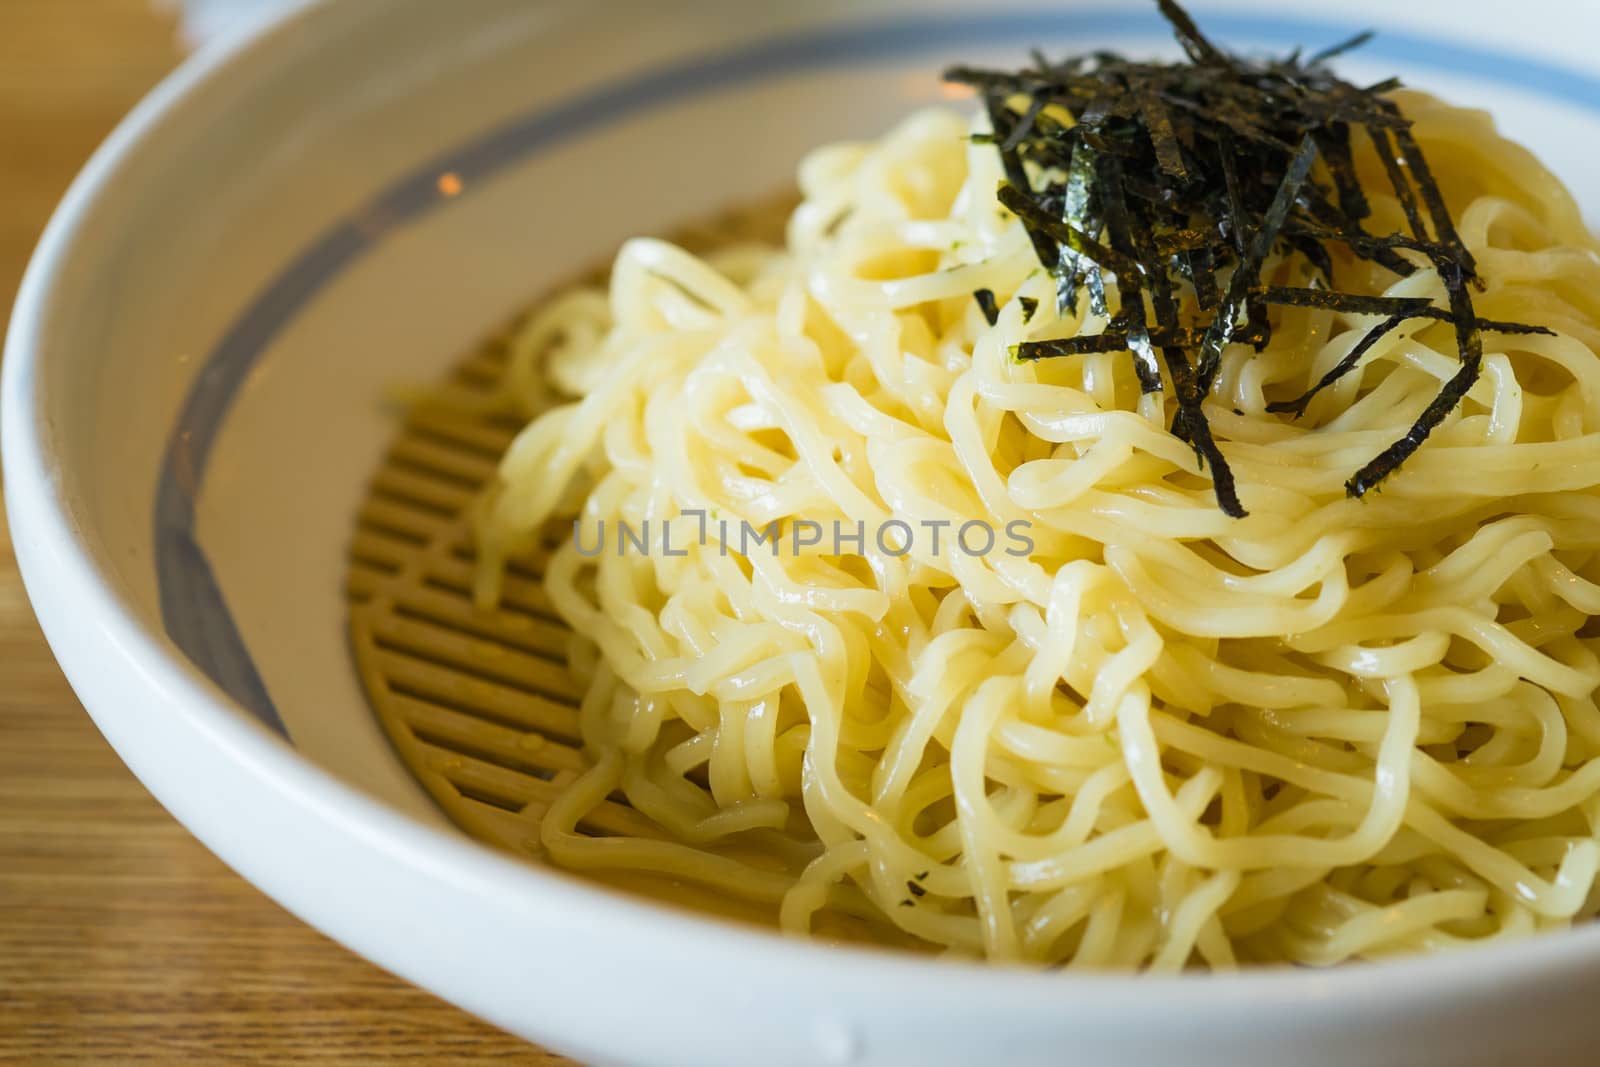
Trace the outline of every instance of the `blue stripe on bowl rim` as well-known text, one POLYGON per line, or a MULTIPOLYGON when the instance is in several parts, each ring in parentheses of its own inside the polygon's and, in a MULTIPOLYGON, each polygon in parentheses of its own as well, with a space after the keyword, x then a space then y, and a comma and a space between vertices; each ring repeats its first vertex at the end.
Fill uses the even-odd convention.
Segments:
MULTIPOLYGON (((205 359, 172 428, 159 473, 154 506, 155 563, 163 623, 170 638, 210 679, 286 741, 290 735, 241 636, 195 529, 196 501, 217 435, 243 383, 282 330, 341 274, 399 230, 449 202, 436 188, 439 173, 455 172, 468 196, 483 179, 585 133, 702 95, 762 80, 856 63, 934 55, 947 60, 975 47, 1031 44, 1068 38, 1167 34, 1155 10, 1100 9, 1051 11, 1030 10, 942 16, 893 16, 782 37, 682 61, 604 86, 511 120, 418 166, 328 230, 285 266, 234 321, 205 359)), ((1362 50, 1363 58, 1494 82, 1600 113, 1600 76, 1478 46, 1404 32, 1384 32, 1362 50)), ((1216 39, 1254 48, 1316 46, 1346 39, 1366 26, 1318 18, 1219 13, 1205 18, 1205 30, 1216 39)))

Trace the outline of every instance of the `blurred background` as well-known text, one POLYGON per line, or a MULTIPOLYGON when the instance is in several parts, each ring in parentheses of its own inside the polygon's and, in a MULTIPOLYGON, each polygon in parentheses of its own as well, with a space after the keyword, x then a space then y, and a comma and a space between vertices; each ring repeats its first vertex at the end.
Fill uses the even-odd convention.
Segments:
MULTIPOLYGON (((552 1067, 566 1062, 514 1039, 379 970, 324 938, 244 882, 201 846, 151 798, 97 732, 56 666, 26 602, 5 523, 0 520, 0 1064, 39 1067, 85 1064, 306 1065, 418 1063, 432 1065, 509 1064, 552 1067)), ((196 45, 224 36, 284 4, 284 0, 0 0, 0 324, 6 321, 27 261, 48 218, 77 171, 125 113, 196 45)))

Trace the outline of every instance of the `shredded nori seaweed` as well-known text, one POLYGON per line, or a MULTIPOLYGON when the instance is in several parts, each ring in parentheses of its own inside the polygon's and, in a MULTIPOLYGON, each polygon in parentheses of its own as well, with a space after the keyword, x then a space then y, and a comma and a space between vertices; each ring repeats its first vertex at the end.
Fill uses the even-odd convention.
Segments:
POLYGON ((973 292, 973 296, 988 324, 993 327, 998 321, 999 309, 993 291, 984 287, 973 292))
MULTIPOLYGON (((981 93, 994 131, 980 139, 996 146, 1005 176, 997 197, 1024 225, 1040 262, 1054 277, 1058 311, 1075 314, 1086 290, 1088 311, 1107 323, 1099 334, 1018 344, 1015 358, 1031 360, 1128 351, 1144 392, 1161 391, 1163 366, 1177 402, 1171 428, 1211 471, 1218 505, 1230 516, 1244 516, 1230 469, 1202 410, 1230 344, 1264 347, 1272 336, 1268 307, 1289 306, 1380 317, 1345 358, 1300 397, 1270 404, 1268 411, 1301 416, 1312 398, 1355 368, 1376 343, 1410 319, 1429 319, 1454 325, 1461 367, 1406 433, 1346 481, 1348 495, 1359 498, 1394 472, 1465 397, 1481 371, 1484 333, 1549 333, 1541 327, 1483 320, 1475 313, 1471 290, 1482 285, 1409 122, 1385 94, 1400 85, 1394 78, 1363 89, 1335 77, 1325 63, 1371 40, 1366 32, 1302 59, 1248 60, 1216 47, 1175 0, 1156 0, 1189 60, 1176 64, 1138 63, 1104 51, 1054 62, 1035 51, 1031 66, 1009 71, 954 67, 945 77, 981 93), (1419 268, 1403 252, 1421 256, 1443 281, 1449 307, 1336 289, 1332 246, 1403 276, 1419 268), (1372 210, 1354 163, 1357 132, 1371 141, 1406 218, 1408 233, 1379 234, 1365 228, 1372 210), (1275 253, 1301 262, 1307 286, 1262 285, 1262 268, 1275 253), (1187 322, 1178 293, 1190 292, 1203 318, 1187 322)), ((993 292, 973 293, 991 325, 999 318, 993 292)), ((1037 305, 1030 298, 1022 304, 1025 323, 1037 305)))

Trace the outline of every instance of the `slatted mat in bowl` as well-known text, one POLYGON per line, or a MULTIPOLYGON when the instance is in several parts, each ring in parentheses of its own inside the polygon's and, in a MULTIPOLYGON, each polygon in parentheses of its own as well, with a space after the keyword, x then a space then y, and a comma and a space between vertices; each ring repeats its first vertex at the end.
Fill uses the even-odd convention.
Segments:
MULTIPOLYGON (((539 821, 558 793, 588 766, 579 741, 578 706, 583 695, 565 667, 570 629, 556 616, 542 587, 543 569, 556 538, 570 535, 570 524, 550 531, 543 548, 508 565, 500 604, 490 611, 475 607, 471 593, 476 562, 468 514, 495 474, 499 459, 526 420, 479 405, 419 404, 410 411, 362 500, 351 548, 346 590, 352 651, 367 698, 402 761, 452 820, 479 839, 527 856, 538 852, 539 821)), ((790 193, 673 233, 671 239, 694 253, 752 239, 777 244, 796 197, 790 193)), ((491 395, 505 370, 513 326, 458 366, 438 391, 481 400, 491 395)), ((608 800, 592 812, 579 829, 594 835, 663 836, 654 823, 623 803, 608 800)), ((600 281, 604 270, 578 280, 600 281)))

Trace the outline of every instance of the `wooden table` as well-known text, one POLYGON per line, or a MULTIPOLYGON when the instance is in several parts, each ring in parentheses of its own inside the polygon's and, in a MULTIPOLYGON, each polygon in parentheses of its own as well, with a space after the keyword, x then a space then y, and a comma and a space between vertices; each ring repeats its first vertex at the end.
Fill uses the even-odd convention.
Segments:
MULTIPOLYGON (((514 1039, 370 965, 294 919, 210 855, 147 794, 101 738, 65 682, 41 636, 20 583, 7 529, 0 523, 0 1064, 382 1064, 410 1062, 432 1065, 495 1063, 556 1067, 570 1062, 514 1039)), ((48 214, 79 166, 125 111, 180 58, 170 18, 158 14, 150 0, 0 0, 0 306, 9 310, 21 272, 48 214)))

